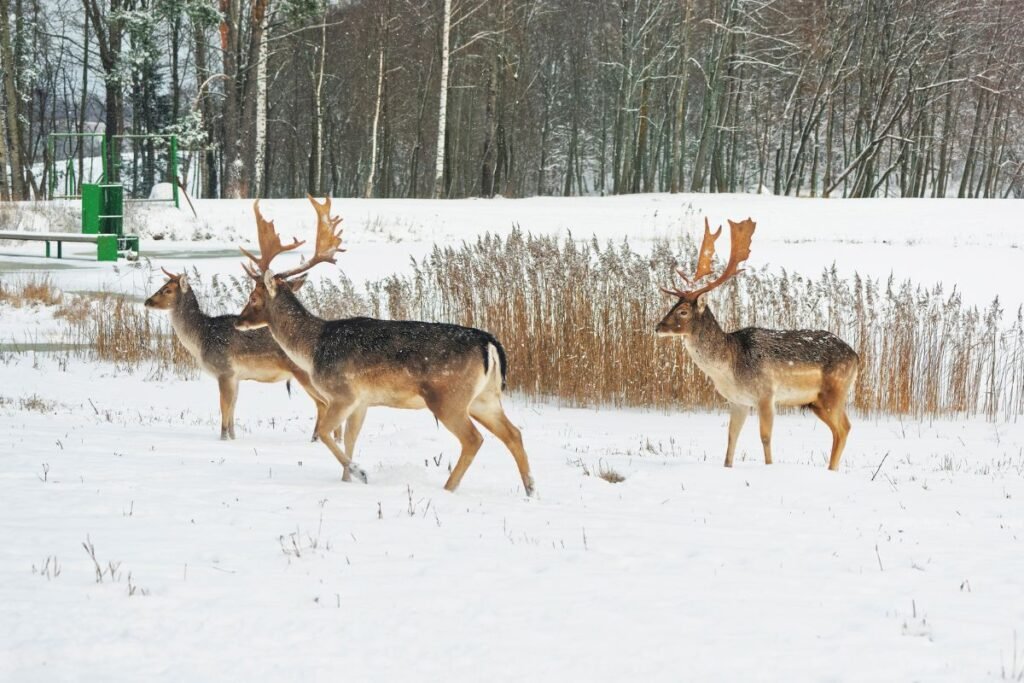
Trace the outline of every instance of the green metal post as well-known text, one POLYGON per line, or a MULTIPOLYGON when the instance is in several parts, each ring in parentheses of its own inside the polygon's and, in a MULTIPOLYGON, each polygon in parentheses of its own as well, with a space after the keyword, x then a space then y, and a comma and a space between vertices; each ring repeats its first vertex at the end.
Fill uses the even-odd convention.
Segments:
POLYGON ((169 159, 170 181, 172 185, 172 192, 175 208, 180 208, 179 203, 179 194, 177 170, 177 137, 172 135, 170 138, 169 151, 169 159))
POLYGON ((118 236, 111 234, 100 234, 97 239, 97 261, 118 261, 118 236))
POLYGON ((100 232, 101 222, 99 217, 103 212, 103 192, 101 186, 97 184, 88 183, 82 183, 82 232, 86 234, 95 234, 100 232))
POLYGON ((65 169, 65 180, 64 195, 68 196, 73 195, 77 185, 77 180, 74 165, 74 158, 68 158, 65 169))
POLYGON ((124 186, 115 183, 111 184, 101 185, 102 193, 102 206, 100 222, 101 232, 119 235, 123 235, 124 195, 124 186))
MULTIPOLYGON (((47 145, 50 149, 50 162, 53 166, 55 171, 56 166, 55 153, 55 145, 54 138, 52 135, 48 137, 47 145)), ((49 195, 51 200, 54 198, 56 186, 56 173, 51 173, 49 181, 49 195)))
POLYGON ((100 144, 101 158, 102 176, 96 181, 100 183, 108 182, 107 151, 107 141, 106 136, 101 138, 100 144))

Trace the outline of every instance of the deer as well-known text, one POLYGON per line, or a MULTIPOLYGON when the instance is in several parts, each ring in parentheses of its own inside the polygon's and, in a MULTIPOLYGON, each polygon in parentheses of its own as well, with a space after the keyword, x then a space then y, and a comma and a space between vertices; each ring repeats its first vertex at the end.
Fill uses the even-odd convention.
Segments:
POLYGON ((331 215, 331 198, 319 202, 307 195, 318 216, 314 255, 297 267, 275 273, 270 267, 273 259, 305 243, 296 239, 283 245, 273 223, 262 216, 258 201, 254 203, 260 257, 240 248, 251 263, 242 266, 255 283, 249 299, 234 325, 241 330, 266 329, 294 363, 307 373, 314 387, 327 401, 317 426, 319 438, 341 465, 343 481, 350 482, 353 475, 366 484, 368 475, 353 462, 355 445, 368 406, 429 410, 441 424, 459 440, 462 451, 443 488, 454 493, 483 443, 477 423, 500 439, 512 455, 527 496, 534 494, 534 483, 519 429, 509 420, 502 406, 502 392, 507 386, 508 361, 503 346, 492 334, 479 329, 444 323, 354 317, 327 321, 308 311, 295 293, 311 268, 322 263, 337 264, 336 255, 341 251, 341 218, 331 215), (345 420, 344 449, 332 438, 331 430, 345 420))
MULTIPOLYGON (((220 396, 221 422, 221 440, 235 439, 234 414, 239 382, 246 379, 270 383, 285 381, 290 394, 290 381, 293 377, 313 399, 317 407, 318 418, 326 402, 312 385, 306 372, 293 363, 275 342, 267 331, 241 332, 234 325, 237 315, 208 316, 204 313, 186 275, 161 269, 168 279, 145 303, 146 308, 170 311, 171 326, 177 337, 203 370, 217 379, 220 396)), ((318 437, 314 428, 313 441, 318 437)))
POLYGON ((680 337, 691 359, 712 382, 716 390, 731 406, 725 467, 732 467, 737 438, 751 408, 758 412, 765 464, 772 464, 771 438, 776 405, 807 407, 827 425, 833 437, 828 470, 837 471, 851 426, 845 406, 859 371, 859 357, 851 347, 830 332, 818 330, 779 330, 750 327, 726 333, 721 327, 706 302, 706 295, 742 272, 739 266, 749 258, 751 241, 756 225, 751 218, 737 223, 729 220, 731 240, 729 259, 722 273, 699 288, 698 282, 713 274, 714 243, 722 233, 721 225, 713 234, 705 217, 705 228, 694 275, 690 277, 680 268, 676 272, 688 288, 668 287, 661 290, 679 299, 655 328, 659 336, 680 337))

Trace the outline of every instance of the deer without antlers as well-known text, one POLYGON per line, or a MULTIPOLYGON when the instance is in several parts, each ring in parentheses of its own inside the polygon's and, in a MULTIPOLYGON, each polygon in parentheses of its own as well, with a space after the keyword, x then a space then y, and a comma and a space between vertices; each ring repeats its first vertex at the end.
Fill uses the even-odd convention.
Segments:
POLYGON ((766 465, 772 463, 771 438, 775 406, 807 406, 828 426, 834 437, 828 469, 837 470, 850 427, 845 407, 849 392, 856 380, 859 364, 858 356, 845 342, 829 332, 813 330, 773 330, 753 327, 725 333, 705 303, 705 295, 741 272, 739 266, 750 256, 750 244, 756 225, 750 218, 738 223, 730 221, 731 247, 728 263, 720 275, 704 286, 696 287, 698 282, 712 274, 715 242, 721 233, 721 228, 712 233, 706 219, 704 236, 698 256, 696 273, 690 278, 680 270, 679 274, 690 289, 662 289, 679 300, 655 328, 659 335, 680 336, 693 361, 712 381, 716 389, 732 406, 725 466, 732 467, 737 437, 751 407, 757 409, 766 465))
MULTIPOLYGON (((145 303, 146 307, 170 312, 171 324, 178 338, 204 371, 217 378, 220 395, 222 439, 235 439, 234 413, 239 381, 246 380, 265 382, 289 381, 294 377, 315 402, 319 414, 326 403, 312 385, 307 374, 287 357, 266 329, 243 333, 235 328, 236 315, 209 316, 204 314, 186 275, 178 274, 162 269, 168 280, 145 303)), ((296 288, 303 283, 297 281, 296 288)), ((315 428, 313 438, 317 438, 315 428)))
POLYGON ((242 250, 254 265, 245 269, 256 282, 250 297, 236 324, 239 329, 267 328, 286 354, 309 375, 314 386, 328 401, 317 428, 321 439, 343 467, 343 480, 350 480, 352 473, 366 482, 366 475, 353 461, 355 444, 367 407, 374 406, 430 410, 440 422, 459 439, 463 450, 444 487, 454 492, 483 442, 474 420, 501 439, 514 457, 526 494, 533 494, 533 481, 519 430, 510 422, 501 405, 507 365, 504 349, 495 337, 483 330, 441 323, 381 320, 363 317, 326 321, 308 312, 293 292, 294 283, 304 278, 307 271, 319 263, 335 263, 335 255, 342 250, 338 218, 330 217, 330 198, 321 203, 308 196, 317 213, 317 239, 313 257, 300 266, 276 274, 269 267, 276 256, 303 243, 296 241, 283 247, 271 221, 265 220, 254 203, 261 252, 259 258, 242 250), (328 432, 346 420, 343 451, 328 432))

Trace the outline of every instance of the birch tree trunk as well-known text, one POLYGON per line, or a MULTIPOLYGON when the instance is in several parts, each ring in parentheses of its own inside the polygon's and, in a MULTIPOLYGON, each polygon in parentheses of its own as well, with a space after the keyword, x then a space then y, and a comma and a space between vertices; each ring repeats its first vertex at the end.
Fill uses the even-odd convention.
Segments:
POLYGON ((434 197, 439 199, 442 195, 444 188, 444 167, 446 140, 447 101, 448 88, 450 48, 449 44, 452 0, 444 0, 442 31, 441 63, 438 125, 437 146, 435 160, 434 189, 434 197))
POLYGON ((371 154, 368 175, 364 190, 364 198, 371 198, 373 194, 377 161, 378 147, 378 131, 382 100, 384 73, 384 51, 382 45, 379 54, 376 104, 371 134, 371 154))
POLYGON ((685 125, 687 111, 689 86, 690 32, 692 17, 692 0, 682 0, 683 8, 683 20, 680 25, 682 49, 679 68, 677 76, 680 80, 679 93, 676 99, 676 105, 674 127, 673 148, 668 169, 670 192, 677 193, 683 181, 683 170, 685 149, 686 131, 685 125))
POLYGON ((255 133, 253 161, 253 196, 257 198, 263 197, 266 192, 264 185, 264 170, 266 154, 267 136, 267 40, 266 31, 267 19, 263 15, 260 20, 257 56, 256 90, 255 133))
POLYGON ((322 195, 323 161, 323 127, 324 129, 322 100, 326 52, 326 34, 327 14, 325 5, 321 27, 321 43, 319 49, 319 63, 315 82, 313 107, 314 129, 310 159, 309 192, 314 195, 322 195))

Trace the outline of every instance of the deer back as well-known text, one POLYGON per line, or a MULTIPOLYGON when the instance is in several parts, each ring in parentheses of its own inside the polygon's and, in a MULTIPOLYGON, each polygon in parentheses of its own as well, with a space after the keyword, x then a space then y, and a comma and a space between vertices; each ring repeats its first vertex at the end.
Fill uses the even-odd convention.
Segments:
POLYGON ((350 391, 369 404, 416 407, 442 397, 464 395, 468 399, 478 394, 491 376, 504 389, 507 363, 503 347, 491 334, 478 329, 440 323, 382 320, 370 318, 352 318, 327 323, 315 347, 312 372, 314 377, 329 384, 333 382, 335 390, 350 391))
POLYGON ((238 375, 240 379, 262 379, 269 381, 284 379, 294 366, 267 330, 240 331, 235 328, 236 315, 209 316, 203 313, 193 290, 190 288, 180 294, 177 302, 171 313, 172 327, 181 342, 206 372, 216 376, 228 374, 238 375))
POLYGON ((858 356, 845 342, 827 331, 815 330, 779 330, 750 327, 727 333, 722 332, 709 309, 700 317, 704 320, 684 341, 696 365, 711 379, 719 393, 732 402, 744 405, 756 405, 758 401, 771 397, 774 402, 784 405, 805 405, 814 401, 832 378, 847 376, 859 366, 858 356))

